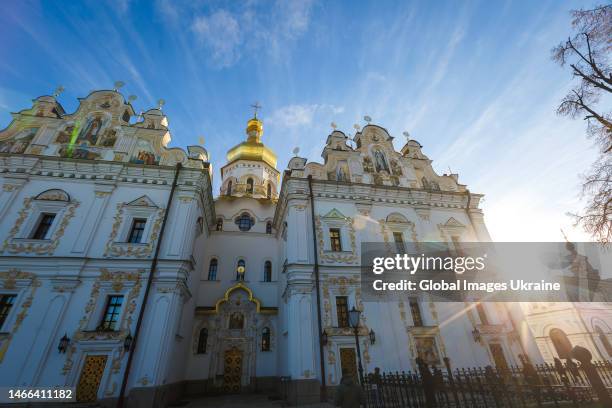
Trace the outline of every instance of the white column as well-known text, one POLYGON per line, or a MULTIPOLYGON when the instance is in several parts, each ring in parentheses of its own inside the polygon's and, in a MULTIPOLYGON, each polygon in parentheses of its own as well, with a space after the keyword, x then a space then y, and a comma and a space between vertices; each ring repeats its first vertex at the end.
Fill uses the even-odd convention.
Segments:
POLYGON ((314 330, 316 322, 316 312, 313 299, 312 283, 289 283, 289 294, 287 302, 287 309, 289 326, 288 329, 287 354, 289 375, 294 379, 311 379, 318 378, 320 374, 317 369, 318 349, 318 333, 314 330))
POLYGON ((23 179, 15 179, 4 177, 4 183, 0 192, 0 219, 4 219, 3 218, 21 189, 25 184, 27 180, 23 179))
POLYGON ((86 254, 91 244, 94 236, 97 231, 101 218, 110 197, 115 187, 114 185, 104 185, 96 184, 95 189, 95 198, 87 212, 87 216, 82 224, 77 238, 71 252, 79 254, 86 254))

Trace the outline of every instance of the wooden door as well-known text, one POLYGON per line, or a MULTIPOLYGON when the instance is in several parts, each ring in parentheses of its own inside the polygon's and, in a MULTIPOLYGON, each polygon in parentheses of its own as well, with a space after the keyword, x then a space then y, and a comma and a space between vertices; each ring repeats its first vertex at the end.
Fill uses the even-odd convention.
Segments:
POLYGON ((77 387, 76 394, 76 398, 78 402, 93 402, 97 400, 98 391, 107 360, 107 355, 88 355, 83 366, 77 387))
POLYGON ((242 365, 242 351, 236 348, 234 348, 225 351, 224 358, 224 392, 235 393, 240 392, 241 387, 242 365))
POLYGON ((489 345, 494 361, 495 365, 498 370, 508 370, 508 365, 501 344, 492 343, 489 345))
POLYGON ((340 348, 340 357, 342 376, 351 376, 355 382, 358 382, 357 368, 356 361, 356 356, 355 349, 351 348, 340 348))

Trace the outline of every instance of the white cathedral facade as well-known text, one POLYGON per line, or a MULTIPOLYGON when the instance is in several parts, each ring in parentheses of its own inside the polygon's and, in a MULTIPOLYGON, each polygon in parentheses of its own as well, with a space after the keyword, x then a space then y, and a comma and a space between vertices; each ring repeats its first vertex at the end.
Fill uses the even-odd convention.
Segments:
POLYGON ((367 124, 355 134, 353 147, 343 132, 335 130, 328 136, 322 151, 323 164, 293 156, 284 172, 278 171, 276 154, 263 143, 263 122, 255 116, 247 124, 245 141, 227 151, 227 163, 220 169, 221 190, 216 198, 212 190, 213 171, 204 147, 169 148, 168 120, 159 107, 136 116, 131 103, 115 90, 90 92, 74 113, 66 113, 54 95, 38 97, 31 108, 13 114, 13 120, 0 136, 0 386, 75 386, 78 401, 114 402, 121 395, 129 396, 130 406, 162 406, 184 396, 207 393, 253 391, 280 393, 294 404, 319 401, 321 386, 337 386, 343 374, 357 375, 357 354, 353 329, 349 327, 348 313, 353 307, 362 311, 358 338, 364 372, 414 370, 417 357, 438 368, 448 359, 452 367, 518 365, 525 354, 534 362, 551 361, 565 340, 588 348, 597 359, 609 359, 612 318, 607 308, 591 305, 587 320, 578 318, 581 312, 555 307, 555 321, 542 319, 541 310, 523 310, 510 304, 435 303, 423 297, 394 302, 363 302, 360 283, 360 242, 384 242, 393 248, 406 242, 445 241, 451 249, 460 242, 491 241, 479 205, 482 197, 458 182, 458 174, 437 175, 418 141, 409 140, 399 152, 394 149, 392 136, 381 126, 367 124))

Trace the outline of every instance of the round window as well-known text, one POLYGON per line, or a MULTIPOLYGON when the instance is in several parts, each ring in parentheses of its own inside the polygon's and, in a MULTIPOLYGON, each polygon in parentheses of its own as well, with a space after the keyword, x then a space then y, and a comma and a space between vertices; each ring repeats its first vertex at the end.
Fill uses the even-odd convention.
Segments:
POLYGON ((254 224, 254 219, 247 213, 242 213, 235 221, 241 231, 249 231, 254 224))

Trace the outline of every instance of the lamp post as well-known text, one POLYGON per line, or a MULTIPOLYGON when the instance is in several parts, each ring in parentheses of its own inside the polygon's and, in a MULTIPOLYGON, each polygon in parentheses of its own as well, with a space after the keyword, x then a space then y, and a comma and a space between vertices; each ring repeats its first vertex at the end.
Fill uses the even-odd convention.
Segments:
POLYGON ((359 378, 362 388, 364 385, 363 369, 362 365, 358 333, 360 319, 361 311, 357 309, 353 306, 349 313, 349 324, 353 329, 355 338, 357 355, 358 357, 358 364, 359 378))
POLYGON ((60 353, 65 353, 70 343, 70 338, 68 338, 67 333, 60 339, 60 341, 58 347, 59 354, 60 353))

